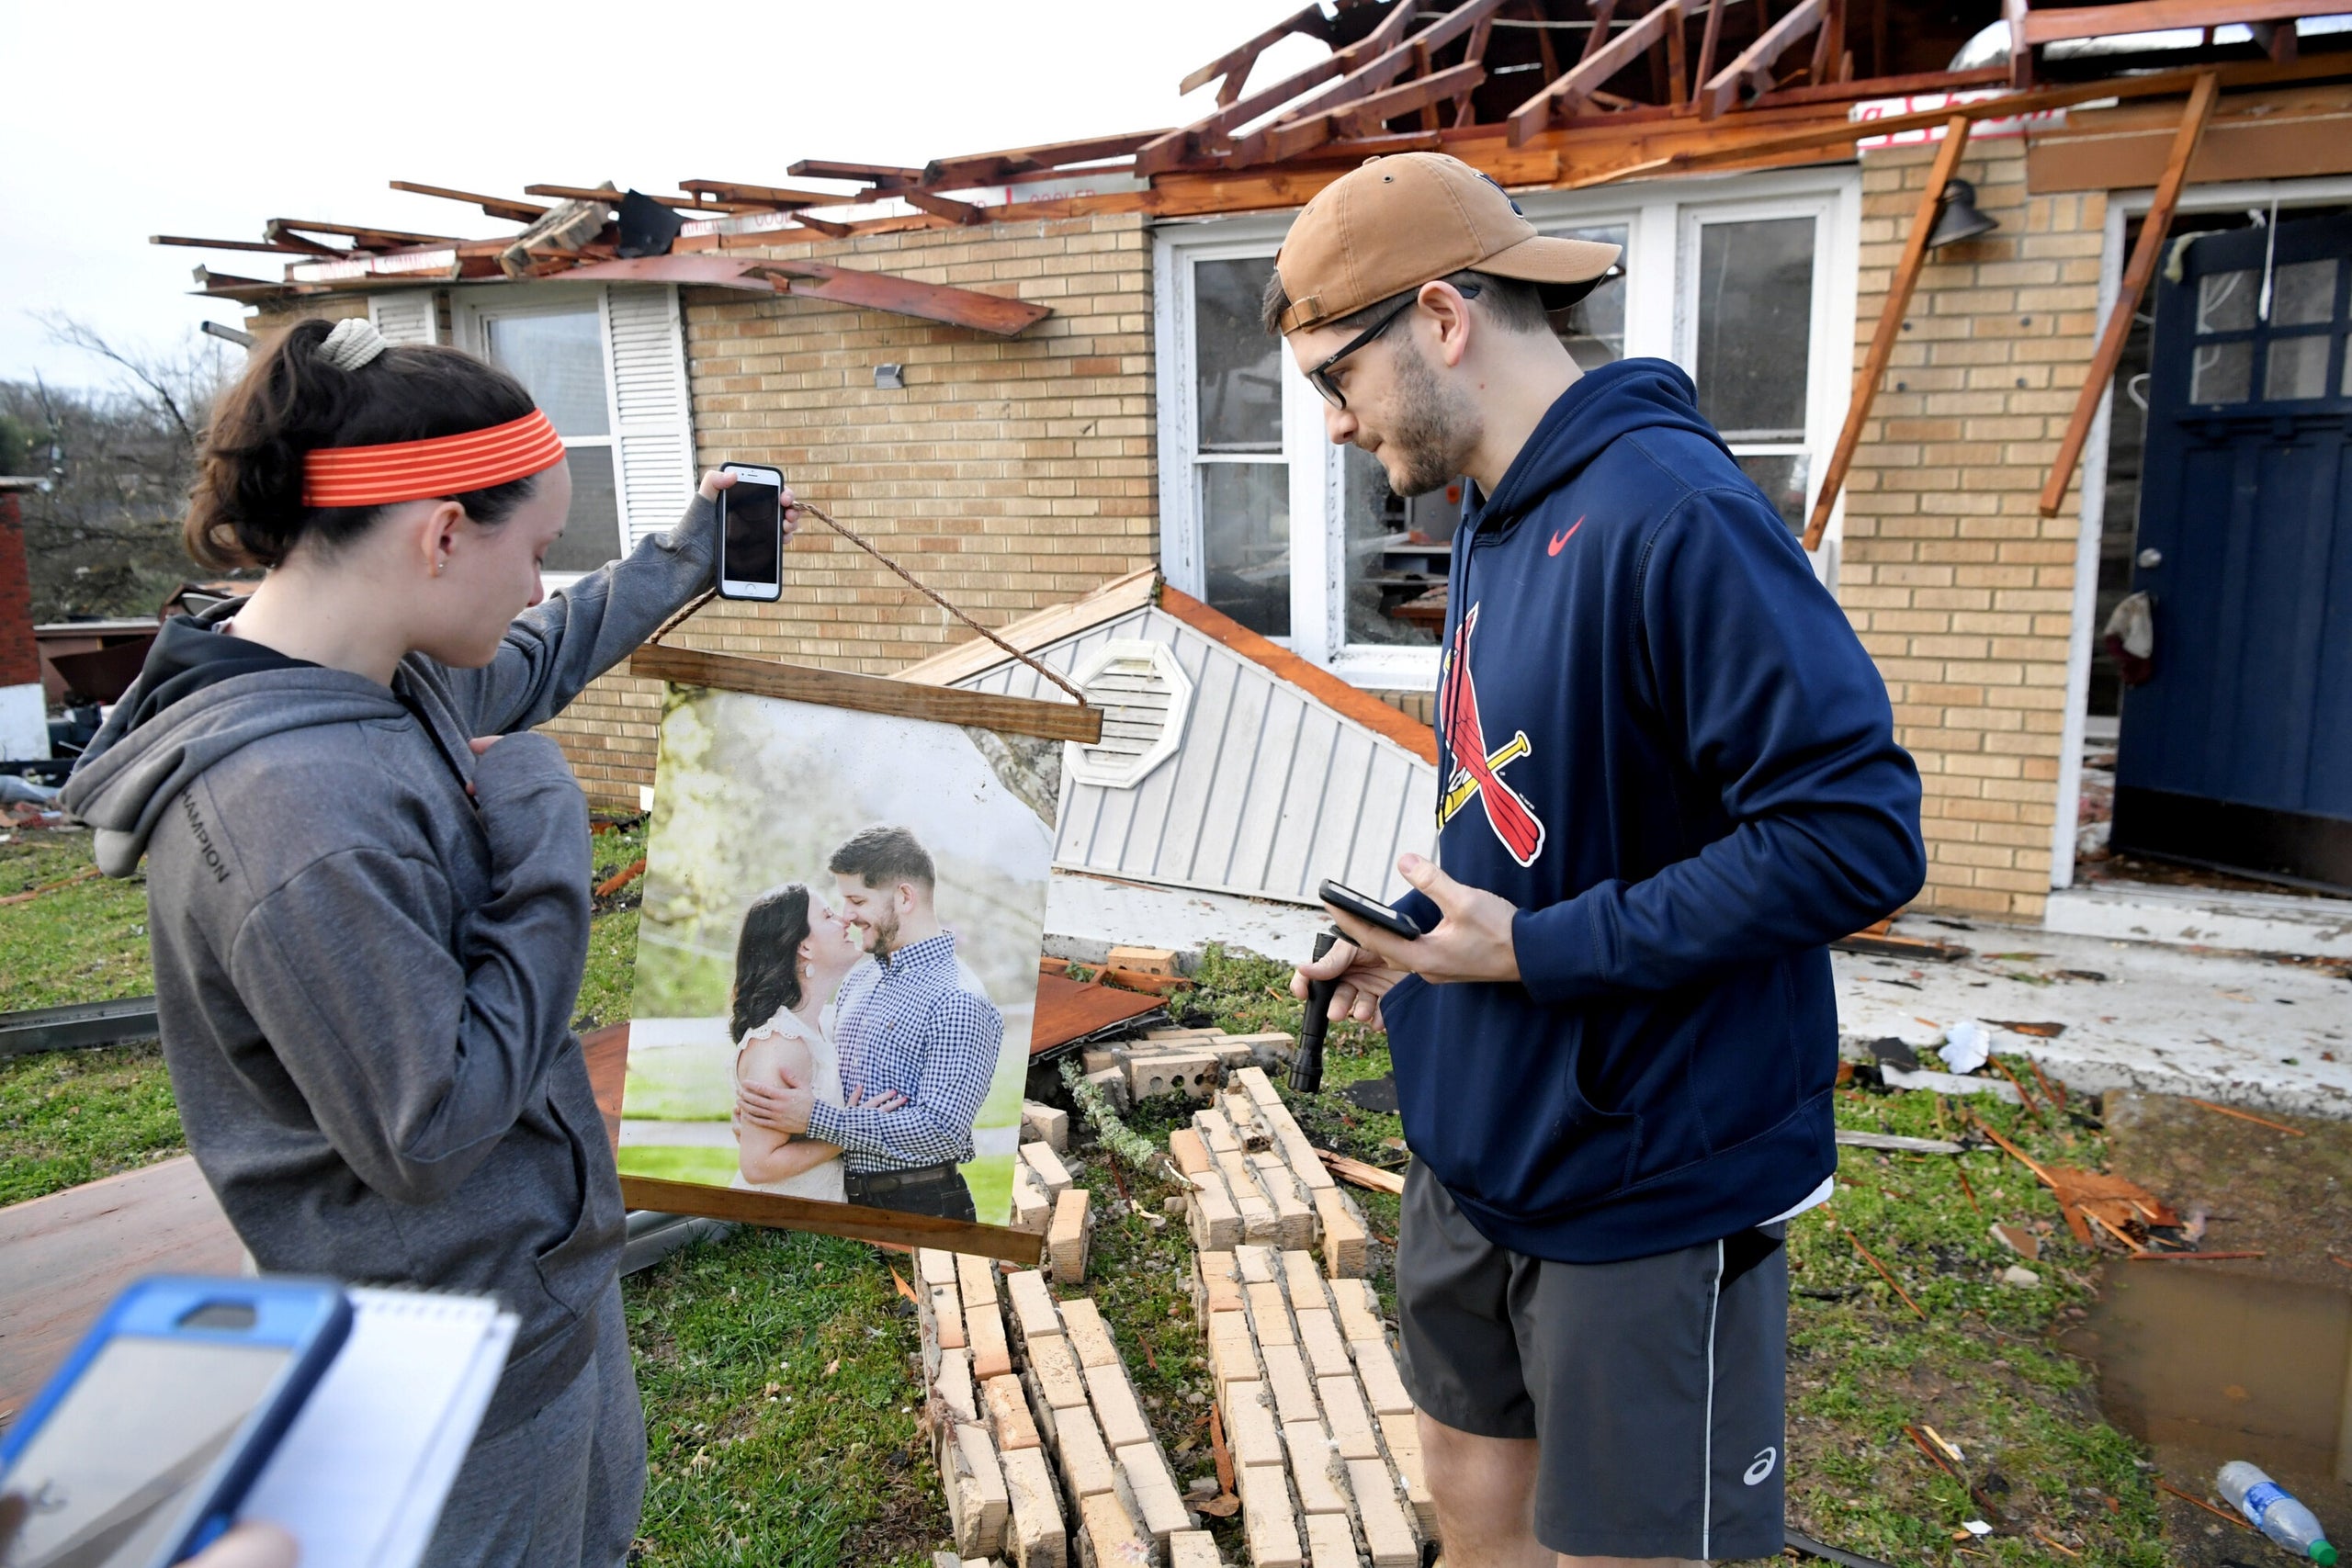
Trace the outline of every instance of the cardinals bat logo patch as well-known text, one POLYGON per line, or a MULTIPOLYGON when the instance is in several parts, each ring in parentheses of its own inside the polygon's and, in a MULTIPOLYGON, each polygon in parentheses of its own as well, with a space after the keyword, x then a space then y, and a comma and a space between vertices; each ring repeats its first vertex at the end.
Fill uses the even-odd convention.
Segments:
POLYGON ((1475 800, 1483 807, 1490 827, 1515 861, 1523 867, 1532 865, 1541 853, 1546 830, 1528 801, 1499 776, 1506 766, 1531 754, 1531 746, 1523 730, 1491 750, 1487 747, 1469 664, 1469 644, 1479 615, 1479 606, 1474 604, 1466 612, 1449 651, 1440 687, 1438 705, 1445 744, 1454 762, 1438 804, 1441 829, 1475 800))

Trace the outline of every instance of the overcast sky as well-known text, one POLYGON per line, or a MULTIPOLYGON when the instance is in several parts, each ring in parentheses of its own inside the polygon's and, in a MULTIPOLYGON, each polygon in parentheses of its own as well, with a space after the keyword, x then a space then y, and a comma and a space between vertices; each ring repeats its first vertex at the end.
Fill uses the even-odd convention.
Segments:
MULTIPOLYGON (((468 206, 388 190, 393 178, 516 197, 531 182, 673 190, 684 177, 792 185, 786 166, 801 157, 915 164, 944 155, 1176 124, 1213 108, 1213 87, 1180 101, 1175 85, 1185 73, 1296 9, 1297 0, 872 0, 852 5, 707 0, 680 5, 475 5, 56 4, 0 0, 0 377, 98 386, 106 367, 51 341, 33 312, 67 311, 123 345, 160 350, 188 342, 202 319, 236 322, 237 306, 189 297, 191 267, 277 278, 288 256, 150 246, 150 233, 258 240, 266 219, 288 217, 481 237, 514 231, 468 206)), ((1321 44, 1294 39, 1260 65, 1259 83, 1324 54, 1321 44)))

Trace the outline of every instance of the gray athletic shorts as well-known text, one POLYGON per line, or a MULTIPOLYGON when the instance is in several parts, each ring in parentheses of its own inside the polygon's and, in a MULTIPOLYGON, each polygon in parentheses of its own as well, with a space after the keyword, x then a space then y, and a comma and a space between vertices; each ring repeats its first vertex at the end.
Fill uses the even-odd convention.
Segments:
POLYGON ((1777 1557, 1784 1548, 1783 1470, 1787 1274, 1781 1224, 1656 1257, 1597 1265, 1563 1264, 1515 1253, 1490 1244, 1462 1213, 1441 1183, 1417 1161, 1408 1175, 1396 1268, 1405 1381, 1419 1411, 1444 1426, 1476 1435, 1539 1441, 1533 1530, 1543 1547, 1571 1555, 1726 1559, 1777 1557))

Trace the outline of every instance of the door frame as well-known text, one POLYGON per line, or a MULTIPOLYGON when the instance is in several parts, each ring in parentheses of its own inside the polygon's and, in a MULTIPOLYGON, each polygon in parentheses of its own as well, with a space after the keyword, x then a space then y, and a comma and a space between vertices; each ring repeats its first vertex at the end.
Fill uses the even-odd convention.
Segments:
MULTIPOLYGON (((2053 890, 2073 886, 2089 674, 2094 639, 2098 558, 2104 523, 2107 455, 2115 389, 2112 380, 2103 392, 2085 448, 2081 474, 2081 508, 2075 556, 2075 574, 2066 674, 2066 694, 2055 811, 2052 830, 2050 884, 2053 890)), ((2243 182, 2187 186, 2181 194, 2177 209, 2183 213, 2280 208, 2352 203, 2352 176, 2326 176, 2309 179, 2243 182)), ((2109 192, 2105 217, 2098 318, 2103 328, 2120 291, 2128 220, 2145 215, 2153 202, 2153 188, 2109 192)))

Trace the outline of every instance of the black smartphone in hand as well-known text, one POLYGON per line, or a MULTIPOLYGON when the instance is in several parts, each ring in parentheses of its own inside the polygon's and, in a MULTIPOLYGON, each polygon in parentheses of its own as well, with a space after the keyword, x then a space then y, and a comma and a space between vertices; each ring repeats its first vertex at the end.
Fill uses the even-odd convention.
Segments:
POLYGON ((1418 925, 1385 904, 1328 878, 1320 885, 1317 897, 1326 905, 1406 940, 1417 939, 1425 934, 1418 925))
POLYGON ((718 492, 720 521, 718 591, 723 599, 771 602, 780 600, 781 581, 783 475, 775 468, 729 462, 720 470, 736 476, 737 483, 718 492))

